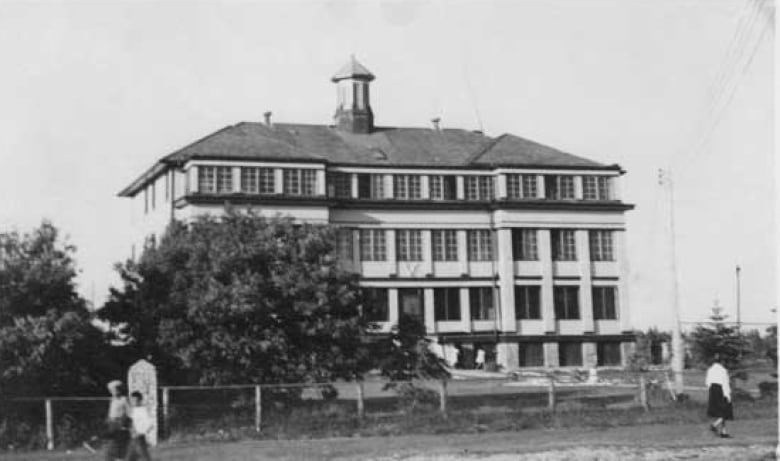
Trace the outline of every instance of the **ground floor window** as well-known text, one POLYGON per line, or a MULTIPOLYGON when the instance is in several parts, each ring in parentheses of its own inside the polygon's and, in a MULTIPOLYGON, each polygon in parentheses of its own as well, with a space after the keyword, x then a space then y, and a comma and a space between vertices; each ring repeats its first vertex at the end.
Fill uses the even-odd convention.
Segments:
POLYGON ((582 342, 559 342, 559 366, 563 367, 566 366, 582 366, 582 342))
POLYGON ((495 320, 494 291, 493 287, 475 287, 469 289, 470 306, 471 316, 472 320, 495 320))
POLYGON ((433 293, 435 310, 435 321, 456 321, 461 320, 460 289, 458 288, 434 288, 433 293))
POLYGON ((539 367, 544 366, 544 360, 543 343, 519 343, 519 367, 539 367))
POLYGON ((418 288, 403 288, 398 290, 399 306, 399 315, 406 315, 417 319, 419 322, 424 324, 424 311, 423 290, 418 288))
POLYGON ((621 342, 599 342, 597 345, 597 366, 620 366, 622 363, 621 346, 621 342))
POLYGON ((385 288, 363 288, 362 290, 364 299, 363 308, 363 314, 368 321, 377 322, 385 322, 389 320, 388 295, 388 290, 385 288))

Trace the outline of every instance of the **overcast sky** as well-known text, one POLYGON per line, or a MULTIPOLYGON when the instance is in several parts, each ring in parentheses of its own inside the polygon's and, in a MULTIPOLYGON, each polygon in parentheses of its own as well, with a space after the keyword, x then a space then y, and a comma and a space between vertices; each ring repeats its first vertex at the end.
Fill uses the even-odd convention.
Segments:
POLYGON ((771 322, 777 301, 773 87, 774 29, 768 7, 742 0, 434 1, 186 2, 1 2, 0 14, 0 229, 29 230, 48 217, 76 244, 82 294, 101 302, 115 276, 111 265, 130 255, 130 203, 115 194, 162 156, 224 126, 242 121, 260 121, 266 109, 280 122, 330 123, 335 106, 335 90, 329 78, 353 54, 378 77, 372 84, 372 104, 378 125, 428 126, 431 117, 441 116, 443 126, 483 130, 492 137, 508 132, 605 163, 624 166, 623 199, 637 206, 628 215, 631 314, 637 327, 670 326, 671 284, 665 201, 657 182, 657 169, 672 165, 675 182, 677 242, 683 320, 704 320, 715 300, 735 316, 735 264, 742 266, 743 321, 771 322))

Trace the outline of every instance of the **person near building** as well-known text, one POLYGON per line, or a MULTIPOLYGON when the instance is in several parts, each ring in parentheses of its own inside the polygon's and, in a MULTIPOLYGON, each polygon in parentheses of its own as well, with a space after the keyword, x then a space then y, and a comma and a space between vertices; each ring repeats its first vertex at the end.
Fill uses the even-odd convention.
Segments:
POLYGON ((707 415, 715 419, 710 425, 711 431, 717 435, 724 438, 731 437, 726 430, 726 421, 733 420, 733 411, 731 389, 728 371, 720 362, 720 356, 716 353, 713 358, 711 366, 707 370, 705 379, 709 392, 707 415))
POLYGON ((104 460, 108 461, 114 461, 118 459, 124 459, 126 452, 129 439, 130 409, 122 381, 115 380, 108 383, 107 387, 111 396, 107 420, 107 426, 106 437, 108 441, 104 460))
POLYGON ((136 391, 131 394, 132 409, 131 410, 131 418, 132 422, 131 429, 131 437, 125 461, 133 461, 140 459, 146 461, 151 461, 146 438, 149 433, 154 427, 154 423, 146 407, 143 402, 143 397, 140 392, 136 391))
POLYGON ((477 349, 475 363, 475 368, 478 369, 484 370, 485 368, 485 352, 484 348, 480 347, 477 349))

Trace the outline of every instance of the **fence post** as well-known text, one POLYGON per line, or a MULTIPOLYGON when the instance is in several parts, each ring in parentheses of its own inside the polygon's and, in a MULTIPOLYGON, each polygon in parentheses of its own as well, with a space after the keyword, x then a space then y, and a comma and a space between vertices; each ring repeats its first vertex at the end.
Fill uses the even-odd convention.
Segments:
POLYGON ((548 391, 548 411, 555 413, 556 402, 555 387, 554 377, 552 374, 549 376, 548 391))
POLYGON ((647 392, 645 378, 644 374, 640 372, 639 379, 639 394, 640 404, 645 411, 649 410, 647 398, 647 392))
POLYGON ((440 410, 442 414, 445 419, 447 418, 447 383, 446 379, 442 379, 440 383, 440 410))
POLYGON ((163 423, 164 431, 166 438, 170 435, 169 410, 169 387, 162 387, 162 403, 163 423))
POLYGON ((52 403, 51 399, 46 398, 45 403, 46 428, 47 450, 53 450, 54 448, 53 416, 52 403))
POLYGON ((256 384, 255 389, 255 429, 257 433, 261 432, 262 415, 261 396, 261 386, 256 384))
POLYGON ((362 381, 357 381, 357 410, 359 419, 363 419, 364 415, 364 392, 363 385, 362 381))

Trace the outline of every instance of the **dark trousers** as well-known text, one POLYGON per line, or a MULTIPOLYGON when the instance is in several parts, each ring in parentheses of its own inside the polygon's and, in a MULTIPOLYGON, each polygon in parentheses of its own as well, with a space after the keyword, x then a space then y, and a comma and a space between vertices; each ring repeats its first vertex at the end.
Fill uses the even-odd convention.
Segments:
POLYGON ((127 461, 134 461, 139 459, 145 461, 151 461, 151 459, 148 450, 148 446, 144 435, 139 435, 131 438, 130 442, 125 459, 127 461))

